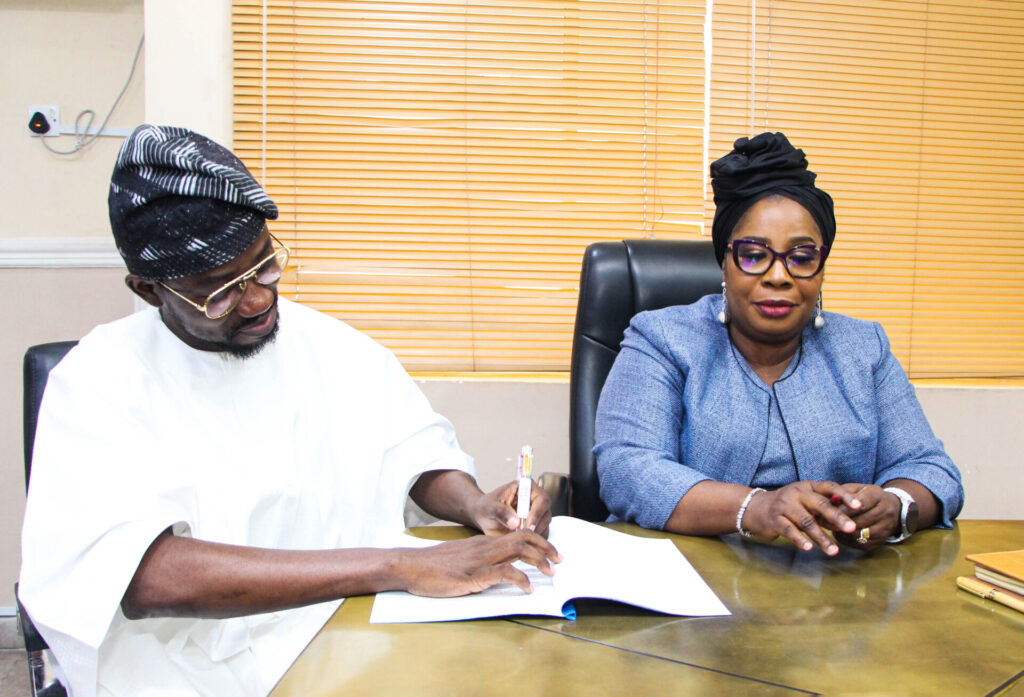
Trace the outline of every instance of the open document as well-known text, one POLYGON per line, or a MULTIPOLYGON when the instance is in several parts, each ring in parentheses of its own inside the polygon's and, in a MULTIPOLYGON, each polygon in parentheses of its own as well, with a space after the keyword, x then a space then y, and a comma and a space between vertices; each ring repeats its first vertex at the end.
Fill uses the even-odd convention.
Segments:
POLYGON ((510 615, 541 615, 576 619, 572 601, 577 598, 592 598, 612 600, 667 614, 685 616, 718 616, 731 614, 670 540, 642 538, 618 532, 571 517, 560 516, 552 519, 548 538, 563 556, 563 562, 555 566, 554 577, 545 576, 532 566, 516 563, 530 578, 534 591, 528 595, 512 584, 503 583, 476 594, 453 598, 426 598, 403 592, 377 593, 370 619, 370 623, 392 623, 446 621, 510 615))

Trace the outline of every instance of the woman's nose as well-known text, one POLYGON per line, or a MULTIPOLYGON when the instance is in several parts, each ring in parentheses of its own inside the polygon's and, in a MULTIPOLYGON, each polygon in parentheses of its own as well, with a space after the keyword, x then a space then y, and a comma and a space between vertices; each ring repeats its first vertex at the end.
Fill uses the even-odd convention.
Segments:
POLYGON ((784 285, 792 282, 792 278, 782 258, 775 258, 767 271, 763 274, 762 278, 773 285, 784 285))

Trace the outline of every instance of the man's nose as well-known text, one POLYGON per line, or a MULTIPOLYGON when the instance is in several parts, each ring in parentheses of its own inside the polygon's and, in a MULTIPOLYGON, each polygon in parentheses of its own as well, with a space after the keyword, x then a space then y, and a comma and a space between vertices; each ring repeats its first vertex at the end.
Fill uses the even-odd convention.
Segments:
POLYGON ((274 301, 275 293, 275 286, 263 286, 251 278, 246 284, 242 297, 236 309, 239 315, 247 319, 261 315, 269 310, 274 301))

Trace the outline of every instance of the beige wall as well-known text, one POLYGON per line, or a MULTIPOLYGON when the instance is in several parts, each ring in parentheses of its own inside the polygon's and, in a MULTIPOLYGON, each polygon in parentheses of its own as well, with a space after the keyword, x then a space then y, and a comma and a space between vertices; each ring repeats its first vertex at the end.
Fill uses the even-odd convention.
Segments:
POLYGON ((145 107, 146 121, 152 124, 182 126, 197 131, 228 147, 232 144, 232 73, 230 0, 145 0, 146 54, 147 65, 145 107))
POLYGON ((518 455, 523 445, 532 445, 535 455, 535 477, 547 472, 568 473, 568 438, 569 408, 567 383, 460 380, 419 380, 418 384, 435 409, 454 423, 461 448, 476 459, 477 477, 482 489, 489 491, 511 480, 514 476, 518 455))
MULTIPOLYGON (((29 104, 53 104, 61 108, 61 123, 70 125, 84 108, 96 111, 94 128, 101 123, 128 77, 143 28, 143 0, 7 0, 0 4, 0 46, 3 53, 0 81, 4 107, 0 112, 0 148, 5 166, 0 171, 0 295, 6 299, 3 315, 5 331, 0 336, 0 392, 9 397, 0 403, 0 607, 13 606, 13 587, 19 563, 20 528, 24 501, 21 425, 21 360, 28 344, 78 337, 94 325, 130 313, 134 304, 121 283, 122 268, 18 268, 40 264, 40 258, 57 257, 60 264, 116 264, 116 256, 110 236, 106 200, 111 168, 123 138, 103 137, 73 156, 51 155, 27 129, 29 104)), ((132 127, 143 121, 145 57, 108 124, 113 127, 132 127)), ((74 138, 67 136, 47 140, 57 150, 71 149, 74 138)))
POLYGON ((5 298, 4 323, 6 329, 0 337, 0 393, 8 396, 0 402, 0 606, 14 605, 13 588, 20 563, 20 530, 24 509, 25 489, 23 469, 22 410, 22 361, 26 347, 38 343, 79 338, 95 325, 129 314, 132 310, 131 296, 123 284, 124 269, 0 269, 0 297, 5 298))
MULTIPOLYGON (((103 137, 75 155, 63 157, 49 153, 27 129, 29 104, 52 104, 61 107, 61 122, 70 126, 84 108, 96 111, 94 127, 99 126, 128 77, 132 60, 143 30, 142 0, 9 0, 0 4, 0 44, 3 55, 0 79, 4 107, 0 112, 0 149, 6 166, 0 168, 0 199, 5 214, 0 218, 0 238, 75 237, 109 237, 106 200, 111 168, 123 138, 103 137)), ((136 74, 109 123, 111 127, 133 127, 142 121, 144 57, 136 74)), ((46 139, 53 148, 67 151, 74 144, 71 136, 46 139)))
MULTIPOLYGON (((135 304, 122 283, 124 270, 117 260, 110 234, 106 203, 110 173, 123 138, 101 138, 72 157, 48 153, 27 130, 29 104, 53 104, 60 107, 62 124, 71 124, 82 109, 92 108, 99 126, 128 77, 139 39, 146 30, 146 44, 136 72, 108 125, 129 128, 145 121, 190 127, 229 145, 231 132, 230 3, 226 0, 7 0, 0 4, 0 44, 4 53, 0 81, 5 107, 0 113, 0 148, 5 162, 18 164, 0 168, 0 289, 12 309, 4 313, 6 331, 0 337, 0 391, 11 396, 0 409, 0 608, 13 605, 13 586, 20 561, 20 529, 24 506, 21 424, 21 359, 28 345, 45 341, 80 337, 94 325, 131 313, 135 304), (97 262, 106 268, 73 268, 97 262), (38 268, 53 265, 72 268, 38 268)), ((47 140, 55 150, 70 150, 74 140, 68 136, 47 140)))
POLYGON ((929 385, 916 387, 919 400, 936 435, 943 441, 948 453, 961 470, 966 498, 961 517, 972 519, 1023 519, 1024 511, 1021 500, 1024 495, 1024 469, 1021 465, 1021 454, 1017 444, 1021 436, 1022 416, 1024 412, 1024 385, 1017 387, 944 387, 929 385))
MULTIPOLYGON (((8 109, 0 110, 0 151, 11 166, 0 168, 0 203, 6 213, 0 221, 0 293, 7 300, 0 346, 0 390, 9 397, 0 408, 0 607, 13 605, 12 587, 19 564, 19 535, 23 504, 21 420, 21 358, 26 346, 43 341, 79 337, 94 325, 131 312, 134 303, 122 284, 123 268, 2 268, 12 244, 30 245, 36 237, 81 238, 109 244, 105 200, 109 175, 120 139, 105 139, 67 160, 50 155, 25 133, 29 103, 55 103, 62 107, 66 123, 82 108, 93 107, 102 116, 125 78, 146 14, 145 80, 139 74, 110 124, 127 127, 143 121, 189 126, 225 143, 230 141, 230 53, 226 0, 6 0, 0 5, 0 44, 5 52, 0 80, 8 109)), ((535 446, 538 472, 567 470, 568 385, 561 383, 450 381, 420 382, 435 407, 455 423, 463 447, 477 458, 481 482, 488 489, 508 479, 515 454, 525 442, 535 446)), ((1024 388, 963 388, 919 387, 919 397, 937 433, 963 470, 968 495, 965 518, 1020 518, 1024 478, 1017 449, 1020 416, 1024 411, 1024 388)))

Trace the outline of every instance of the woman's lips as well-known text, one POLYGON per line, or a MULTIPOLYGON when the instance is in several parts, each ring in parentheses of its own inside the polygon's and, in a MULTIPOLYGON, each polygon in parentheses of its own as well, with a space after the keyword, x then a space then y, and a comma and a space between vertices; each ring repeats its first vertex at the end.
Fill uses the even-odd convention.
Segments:
POLYGON ((762 301, 754 304, 763 315, 770 318, 780 318, 785 317, 793 311, 795 305, 787 301, 762 301))

